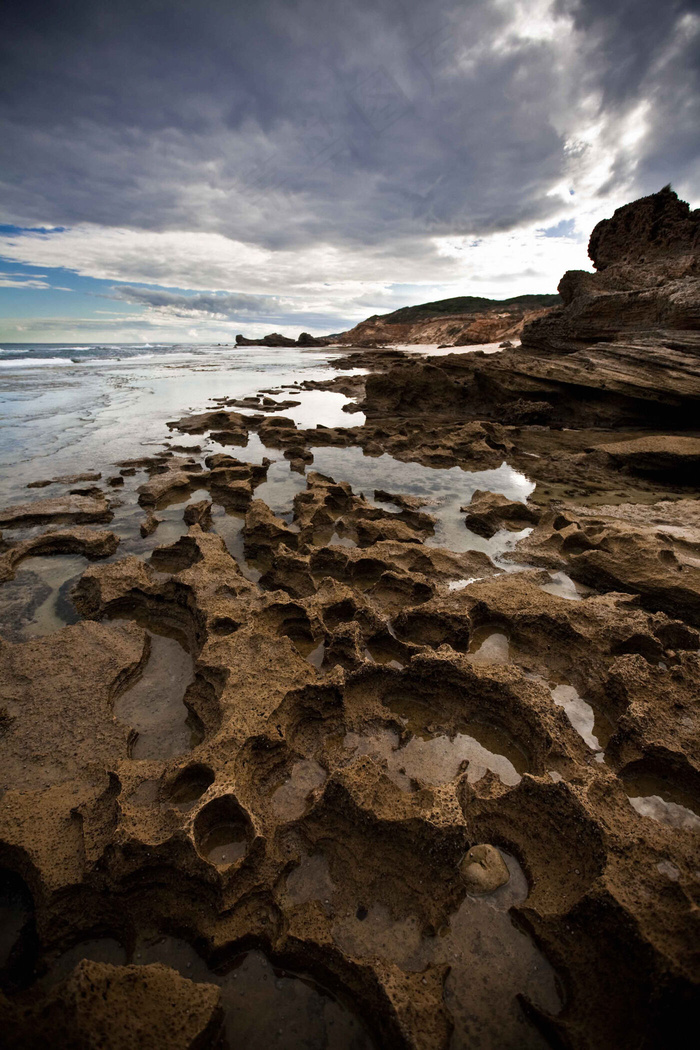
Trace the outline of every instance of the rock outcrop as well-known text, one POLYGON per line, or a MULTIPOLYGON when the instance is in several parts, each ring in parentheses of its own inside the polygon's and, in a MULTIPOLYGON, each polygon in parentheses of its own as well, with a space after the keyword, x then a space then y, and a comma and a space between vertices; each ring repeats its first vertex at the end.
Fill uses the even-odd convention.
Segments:
POLYGON ((279 333, 271 333, 257 339, 249 339, 240 334, 235 337, 237 346, 295 347, 320 347, 325 346, 334 341, 330 338, 314 337, 308 333, 303 333, 296 339, 284 336, 279 333))
POLYGON ((519 337, 525 324, 532 319, 545 315, 560 302, 558 295, 522 295, 503 301, 467 296, 403 308, 386 315, 375 315, 335 337, 334 341, 343 345, 366 346, 378 346, 389 343, 428 344, 436 343, 451 346, 485 344, 519 337))
POLYGON ((522 340, 525 347, 556 354, 573 353, 595 344, 622 344, 638 351, 641 367, 655 348, 661 368, 663 352, 668 350, 666 368, 682 368, 685 354, 697 360, 700 355, 700 210, 693 211, 669 187, 618 209, 610 219, 599 222, 589 240, 589 255, 597 272, 568 271, 558 286, 564 306, 524 327, 522 340))
POLYGON ((145 966, 118 966, 83 960, 37 1009, 27 1008, 22 1017, 11 1021, 5 1033, 7 1050, 28 1050, 27 1032, 32 1031, 31 1048, 49 1044, 59 1050, 100 1047, 104 1050, 129 1050, 141 1046, 156 1050, 199 1050, 214 1045, 221 1037, 223 1026, 220 989, 212 984, 196 984, 160 964, 145 966))
POLYGON ((428 363, 407 363, 367 379, 364 411, 371 417, 420 414, 496 420, 501 423, 561 426, 632 426, 687 430, 696 427, 700 405, 700 277, 698 267, 700 218, 668 188, 628 205, 597 226, 591 237, 590 252, 598 273, 571 271, 563 276, 559 289, 564 305, 524 325, 521 347, 488 357, 478 354, 450 355, 428 363))
POLYGON ((66 496, 59 496, 29 503, 13 506, 0 511, 0 524, 4 527, 23 527, 46 524, 76 524, 109 522, 113 516, 107 498, 101 493, 89 496, 72 493, 66 496))
POLYGON ((79 554, 89 559, 97 559, 112 556, 119 546, 119 537, 110 531, 92 529, 85 526, 75 526, 44 533, 18 542, 0 554, 0 583, 13 578, 15 570, 24 558, 34 555, 79 554))
POLYGON ((460 508, 465 514, 465 523, 468 528, 477 534, 486 538, 492 537, 500 529, 504 527, 519 530, 535 524, 539 521, 541 513, 538 508, 522 503, 510 500, 498 493, 476 490, 469 505, 460 508))

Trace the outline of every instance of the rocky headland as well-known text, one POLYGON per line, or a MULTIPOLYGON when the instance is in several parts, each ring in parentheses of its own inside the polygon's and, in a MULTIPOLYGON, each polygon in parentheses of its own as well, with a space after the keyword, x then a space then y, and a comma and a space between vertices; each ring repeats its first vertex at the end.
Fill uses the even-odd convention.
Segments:
POLYGON ((47 497, 3 509, 0 602, 12 614, 0 645, 0 906, 6 921, 0 943, 0 1021, 6 1046, 202 1048, 264 1046, 619 1050, 676 1046, 691 1032, 699 995, 700 809, 700 425, 700 217, 667 189, 624 207, 594 229, 589 246, 596 273, 566 273, 560 285, 561 305, 527 321, 518 349, 427 358, 380 350, 349 350, 333 378, 280 391, 292 406, 307 388, 345 393, 366 415, 360 426, 299 428, 274 398, 222 400, 170 423, 171 441, 160 453, 117 465, 114 479, 52 478, 47 497), (72 611, 61 627, 37 637, 26 630, 45 592, 22 576, 23 563, 62 555, 88 559, 63 593, 72 611), (352 486, 350 451, 365 464, 412 465, 411 488, 352 486), (280 461, 299 482, 286 512, 274 512, 270 475, 280 461), (469 488, 461 508, 464 543, 450 543, 443 510, 455 487, 469 488), (498 488, 504 475, 530 482, 521 500, 498 488), (338 449, 336 476, 320 472, 315 459, 338 449), (245 452, 259 441, 270 455, 249 463, 245 452), (157 539, 176 514, 178 538, 157 539))
POLYGON ((597 226, 590 237, 589 252, 597 272, 568 271, 558 285, 563 305, 523 326, 521 347, 485 359, 477 354, 448 356, 433 362, 402 365, 368 382, 365 409, 371 417, 418 412, 464 418, 562 427, 609 426, 639 426, 649 429, 657 425, 680 430, 697 428, 700 391, 700 263, 700 218, 668 188, 623 208, 597 226))
POLYGON ((559 295, 522 295, 504 301, 468 296, 437 301, 400 309, 385 315, 373 315, 347 331, 323 337, 315 337, 303 332, 296 340, 274 332, 258 339, 249 339, 240 334, 235 337, 237 346, 299 347, 346 346, 371 348, 397 344, 461 346, 519 339, 525 325, 535 319, 545 316, 562 301, 559 295))
POLYGON ((528 322, 546 315, 561 301, 558 295, 524 295, 501 301, 469 296, 453 298, 400 309, 385 315, 374 315, 349 330, 333 337, 337 344, 369 347, 390 345, 394 343, 453 346, 481 344, 519 339, 524 327, 528 322))

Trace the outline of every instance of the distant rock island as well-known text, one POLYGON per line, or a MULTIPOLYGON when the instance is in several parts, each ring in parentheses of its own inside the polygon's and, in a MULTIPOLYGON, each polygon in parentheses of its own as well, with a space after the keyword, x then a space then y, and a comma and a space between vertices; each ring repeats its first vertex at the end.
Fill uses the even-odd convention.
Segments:
POLYGON ((262 345, 271 347, 322 346, 337 344, 371 348, 395 343, 422 344, 436 343, 447 346, 459 346, 490 343, 495 341, 519 338, 525 324, 544 316, 553 308, 561 305, 563 299, 557 294, 531 294, 500 300, 469 296, 456 297, 402 308, 386 315, 373 315, 347 331, 323 337, 315 337, 303 332, 297 340, 275 333, 256 339, 248 339, 239 334, 235 344, 245 346, 262 345))
POLYGON ((240 334, 235 337, 236 345, 241 346, 295 347, 304 347, 325 346, 336 341, 330 337, 314 337, 308 333, 301 333, 297 340, 285 336, 279 333, 272 333, 256 339, 249 339, 240 334))

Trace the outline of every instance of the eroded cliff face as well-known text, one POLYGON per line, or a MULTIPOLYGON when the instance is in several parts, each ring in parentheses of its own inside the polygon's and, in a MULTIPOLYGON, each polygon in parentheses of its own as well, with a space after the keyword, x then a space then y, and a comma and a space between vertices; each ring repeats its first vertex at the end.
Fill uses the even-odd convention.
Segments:
POLYGON ((597 271, 616 270, 619 274, 625 267, 636 273, 647 271, 653 281, 654 277, 679 278, 696 275, 700 272, 700 210, 691 211, 687 203, 680 200, 669 185, 657 193, 618 208, 610 219, 602 220, 592 232, 589 243, 589 254, 597 271))
POLYGON ((519 338, 525 324, 534 319, 546 315, 559 301, 555 295, 533 295, 502 301, 479 299, 471 297, 437 302, 398 310, 390 314, 372 317, 337 337, 336 341, 342 345, 365 346, 376 346, 388 344, 438 344, 452 346, 483 344, 519 338))
MULTIPOLYGON (((667 186, 658 193, 621 207, 611 218, 600 222, 593 231, 589 243, 589 254, 597 272, 568 271, 558 286, 564 307, 526 326, 523 332, 523 342, 526 347, 545 352, 570 353, 589 345, 613 342, 637 347, 640 361, 646 349, 678 351, 697 359, 700 353, 700 210, 693 211, 667 186)), ((669 366, 683 367, 682 358, 669 360, 669 366)))
POLYGON ((564 305, 524 325, 521 347, 487 359, 478 355, 449 356, 429 364, 404 365, 368 381, 365 410, 373 417, 416 411, 450 413, 458 417, 561 426, 651 426, 684 429, 696 427, 700 405, 700 279, 698 272, 700 218, 668 188, 628 205, 597 226, 592 235, 590 251, 598 272, 569 271, 558 286, 564 305))

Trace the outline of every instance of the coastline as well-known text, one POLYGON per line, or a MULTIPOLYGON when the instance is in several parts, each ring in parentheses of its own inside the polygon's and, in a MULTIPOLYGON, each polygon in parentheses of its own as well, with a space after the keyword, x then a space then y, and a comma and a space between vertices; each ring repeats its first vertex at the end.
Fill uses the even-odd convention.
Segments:
MULTIPOLYGON (((656 1046, 675 1039, 691 1017, 700 978, 694 961, 700 810, 700 630, 700 435, 690 424, 700 395, 687 316, 679 310, 673 335, 638 329, 639 273, 625 270, 633 324, 625 330, 620 274, 596 274, 603 292, 572 294, 561 309, 525 327, 522 346, 491 354, 484 346, 429 354, 412 349, 250 350, 175 358, 44 368, 39 398, 25 375, 0 379, 17 419, 7 424, 0 560, 0 750, 0 859, 14 879, 5 889, 15 984, 0 1005, 11 1038, 77 1024, 67 1006, 86 989, 117 989, 110 1010, 131 1008, 134 982, 149 982, 155 1019, 174 1001, 188 1016, 189 1046, 241 1024, 241 993, 262 1017, 255 1046, 274 1038, 264 1021, 285 1009, 324 1017, 321 1039, 336 1022, 340 1047, 467 1048, 477 1038, 491 1048, 656 1046), (593 316, 606 338, 589 342, 593 316), (51 445, 57 418, 67 440, 51 445)), ((654 295, 678 296, 679 265, 667 245, 654 295)))

